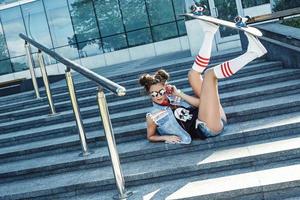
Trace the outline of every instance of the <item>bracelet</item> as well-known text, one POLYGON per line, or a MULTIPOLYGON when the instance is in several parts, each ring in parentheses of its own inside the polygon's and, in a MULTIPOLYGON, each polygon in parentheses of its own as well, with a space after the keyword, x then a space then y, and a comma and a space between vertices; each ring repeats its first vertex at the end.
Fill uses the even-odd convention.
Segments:
POLYGON ((179 97, 183 97, 180 95, 184 94, 180 89, 177 89, 179 96, 179 97))

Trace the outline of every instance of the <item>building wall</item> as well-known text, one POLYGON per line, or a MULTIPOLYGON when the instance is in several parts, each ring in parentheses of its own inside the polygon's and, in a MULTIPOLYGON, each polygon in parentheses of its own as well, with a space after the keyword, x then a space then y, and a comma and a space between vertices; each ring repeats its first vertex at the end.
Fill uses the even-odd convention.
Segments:
MULTIPOLYGON (((23 33, 68 58, 74 60, 78 60, 82 62, 88 62, 94 58, 106 58, 92 65, 108 65, 149 56, 165 53, 172 49, 164 46, 162 42, 168 40, 168 44, 174 45, 174 49, 178 50, 182 50, 181 46, 174 43, 174 40, 179 41, 179 37, 186 35, 186 31, 183 18, 178 17, 179 14, 184 12, 184 0, 112 0, 108 1, 102 0, 37 0, 13 6, 7 6, 0 8, 0 75, 15 73, 27 70, 24 45, 24 41, 19 38, 18 34, 23 33)), ((46 59, 46 65, 56 64, 54 60, 46 59)), ((35 57, 37 50, 33 48, 33 56, 35 57)))

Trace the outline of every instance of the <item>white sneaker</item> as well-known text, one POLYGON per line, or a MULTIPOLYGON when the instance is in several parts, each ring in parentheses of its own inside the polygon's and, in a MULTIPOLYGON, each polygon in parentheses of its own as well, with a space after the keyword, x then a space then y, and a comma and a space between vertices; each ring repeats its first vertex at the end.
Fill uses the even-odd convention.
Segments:
POLYGON ((197 20, 200 26, 202 27, 204 33, 205 32, 212 32, 210 33, 215 34, 217 31, 219 27, 219 25, 212 23, 201 20, 197 20))
POLYGON ((248 43, 249 41, 248 45, 247 52, 252 52, 256 54, 258 58, 259 57, 260 57, 267 53, 267 51, 261 42, 254 36, 250 34, 245 32, 246 37, 248 38, 248 43))

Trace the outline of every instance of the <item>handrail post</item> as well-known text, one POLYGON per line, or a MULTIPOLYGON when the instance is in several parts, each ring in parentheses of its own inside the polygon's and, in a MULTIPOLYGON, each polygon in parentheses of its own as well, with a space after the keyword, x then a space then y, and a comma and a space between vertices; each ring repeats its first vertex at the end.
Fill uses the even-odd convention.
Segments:
POLYGON ((116 183, 119 193, 118 198, 121 199, 126 199, 133 194, 131 193, 133 192, 127 192, 125 189, 125 182, 120 164, 119 155, 117 149, 111 122, 106 99, 105 95, 103 91, 103 88, 99 86, 97 95, 98 103, 99 108, 103 125, 104 131, 106 138, 108 146, 110 157, 112 162, 112 166, 116 183))
POLYGON ((82 149, 82 153, 80 153, 80 156, 86 156, 92 153, 92 152, 89 151, 88 146, 86 141, 87 141, 86 137, 82 120, 79 107, 78 106, 75 88, 74 85, 71 72, 69 67, 68 66, 65 72, 66 80, 69 92, 73 110, 73 112, 75 116, 77 128, 79 133, 79 137, 81 142, 82 149))
POLYGON ((34 70, 32 57, 31 53, 31 49, 29 44, 25 40, 25 46, 24 44, 26 51, 27 62, 29 69, 30 73, 33 85, 33 86, 35 93, 37 99, 40 99, 40 95, 38 85, 36 78, 35 70, 34 70))
POLYGON ((40 66, 42 76, 46 92, 48 100, 49 106, 50 106, 51 114, 56 114, 56 113, 52 97, 50 88, 49 84, 48 77, 46 69, 44 62, 43 55, 41 51, 39 49, 38 54, 38 58, 40 66))

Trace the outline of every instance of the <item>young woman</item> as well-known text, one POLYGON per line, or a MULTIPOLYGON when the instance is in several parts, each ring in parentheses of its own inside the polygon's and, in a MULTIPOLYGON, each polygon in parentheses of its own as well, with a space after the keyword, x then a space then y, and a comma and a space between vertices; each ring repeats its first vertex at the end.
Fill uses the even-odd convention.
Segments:
POLYGON ((201 26, 204 32, 204 41, 200 50, 188 75, 188 79, 196 97, 185 94, 174 86, 168 85, 167 82, 169 76, 167 72, 163 70, 159 70, 153 75, 145 74, 140 77, 139 82, 150 96, 153 103, 151 110, 147 115, 147 136, 148 140, 153 142, 162 141, 169 143, 174 143, 189 144, 192 138, 199 138, 203 139, 219 135, 223 130, 226 123, 226 116, 220 102, 218 91, 218 79, 221 79, 230 77, 247 64, 253 60, 264 55, 267 51, 257 38, 249 34, 245 33, 248 39, 248 47, 246 53, 234 59, 225 62, 212 68, 205 70, 209 62, 211 54, 212 44, 213 38, 219 26, 214 24, 198 20, 199 25, 201 26), (200 75, 205 69, 204 78, 200 75))

